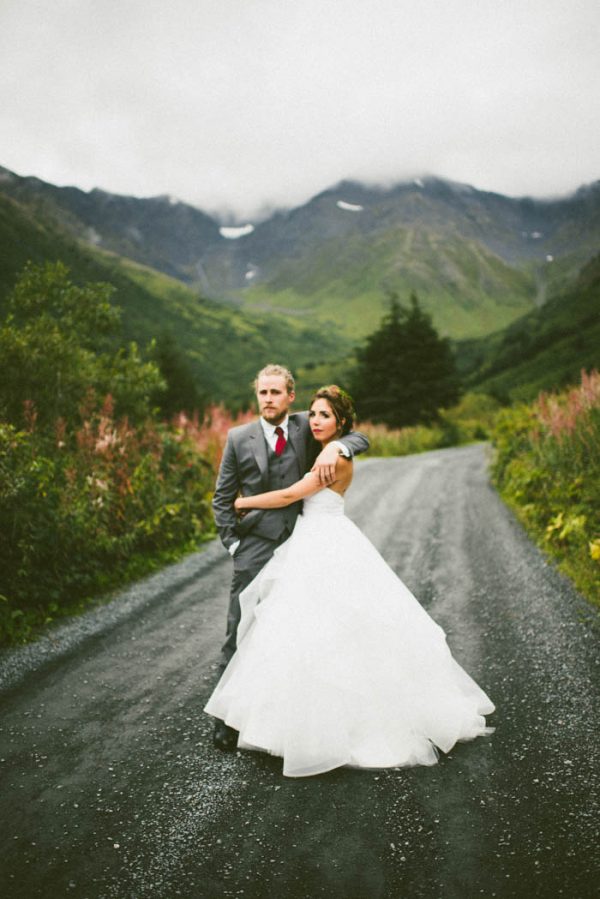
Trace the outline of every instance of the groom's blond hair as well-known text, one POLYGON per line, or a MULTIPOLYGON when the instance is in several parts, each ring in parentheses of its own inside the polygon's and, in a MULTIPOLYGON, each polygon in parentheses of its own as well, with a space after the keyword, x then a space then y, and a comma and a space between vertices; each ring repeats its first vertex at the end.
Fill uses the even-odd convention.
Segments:
POLYGON ((286 368, 277 364, 269 364, 258 372, 253 383, 254 390, 257 391, 259 379, 264 376, 279 376, 284 378, 286 385, 287 394, 295 393, 295 381, 291 372, 286 368))

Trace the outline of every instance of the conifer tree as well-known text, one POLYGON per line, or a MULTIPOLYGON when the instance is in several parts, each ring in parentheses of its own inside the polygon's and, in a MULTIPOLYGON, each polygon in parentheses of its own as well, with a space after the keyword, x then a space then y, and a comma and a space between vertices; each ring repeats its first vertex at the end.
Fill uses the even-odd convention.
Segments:
POLYGON ((390 312, 383 318, 380 328, 368 338, 365 345, 357 354, 358 362, 353 379, 353 395, 361 418, 383 423, 394 428, 421 423, 430 423, 437 419, 440 409, 450 406, 458 400, 460 393, 459 379, 448 340, 440 337, 432 324, 431 317, 421 309, 417 295, 413 292, 410 298, 410 308, 402 307, 395 292, 390 294, 390 312))
POLYGON ((195 412, 202 413, 205 403, 196 383, 190 364, 185 354, 181 351, 172 335, 168 331, 163 331, 156 341, 154 346, 153 359, 157 364, 165 384, 164 388, 156 394, 156 399, 162 415, 168 418, 180 412, 191 414, 195 412))

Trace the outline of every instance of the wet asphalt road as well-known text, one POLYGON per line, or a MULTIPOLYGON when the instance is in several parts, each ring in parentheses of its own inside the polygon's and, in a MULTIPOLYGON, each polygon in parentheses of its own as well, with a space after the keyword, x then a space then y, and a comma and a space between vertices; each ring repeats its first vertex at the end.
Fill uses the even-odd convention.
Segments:
POLYGON ((117 899, 195 897, 393 899, 397 897, 590 897, 600 895, 600 843, 598 810, 600 715, 600 618, 539 555, 489 485, 485 471, 485 445, 360 463, 346 508, 447 633, 452 653, 496 702, 495 734, 457 747, 435 767, 381 771, 340 770, 310 779, 284 779, 280 760, 254 753, 220 754, 211 747, 211 722, 200 712, 215 680, 214 665, 224 626, 230 562, 217 544, 131 589, 125 597, 55 632, 50 640, 0 659, 2 677, 0 890, 3 897, 79 897, 117 899))

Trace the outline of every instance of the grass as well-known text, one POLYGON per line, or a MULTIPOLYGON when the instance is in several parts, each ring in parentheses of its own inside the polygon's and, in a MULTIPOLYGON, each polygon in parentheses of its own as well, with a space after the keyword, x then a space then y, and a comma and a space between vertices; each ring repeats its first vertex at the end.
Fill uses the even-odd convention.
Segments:
POLYGON ((282 262, 275 277, 243 291, 241 299, 247 309, 272 309, 299 316, 314 315, 322 322, 334 322, 350 339, 359 339, 374 330, 387 309, 386 289, 392 289, 407 298, 412 290, 417 290, 424 309, 432 314, 435 326, 444 335, 463 338, 479 336, 501 328, 532 308, 535 294, 534 278, 529 272, 512 268, 475 242, 442 237, 424 229, 395 228, 369 237, 368 242, 359 234, 327 241, 309 256, 282 262))
POLYGON ((371 445, 368 455, 385 457, 406 455, 454 445, 461 445, 488 439, 500 408, 498 402, 491 397, 472 393, 464 396, 456 406, 440 412, 438 421, 431 425, 416 425, 399 429, 389 429, 383 425, 379 425, 368 422, 361 422, 357 428, 368 436, 371 445))

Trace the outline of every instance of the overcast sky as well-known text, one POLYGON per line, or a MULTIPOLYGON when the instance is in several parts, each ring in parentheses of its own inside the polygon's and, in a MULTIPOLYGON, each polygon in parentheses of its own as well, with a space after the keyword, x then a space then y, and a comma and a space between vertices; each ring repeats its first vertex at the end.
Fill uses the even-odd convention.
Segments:
POLYGON ((513 195, 557 195, 600 177, 600 4, 595 0, 159 0, 0 0, 0 163, 20 174, 34 174, 50 182, 145 196, 168 193, 208 210, 230 210, 241 222, 266 205, 293 206, 346 177, 382 183, 430 173, 513 195))

